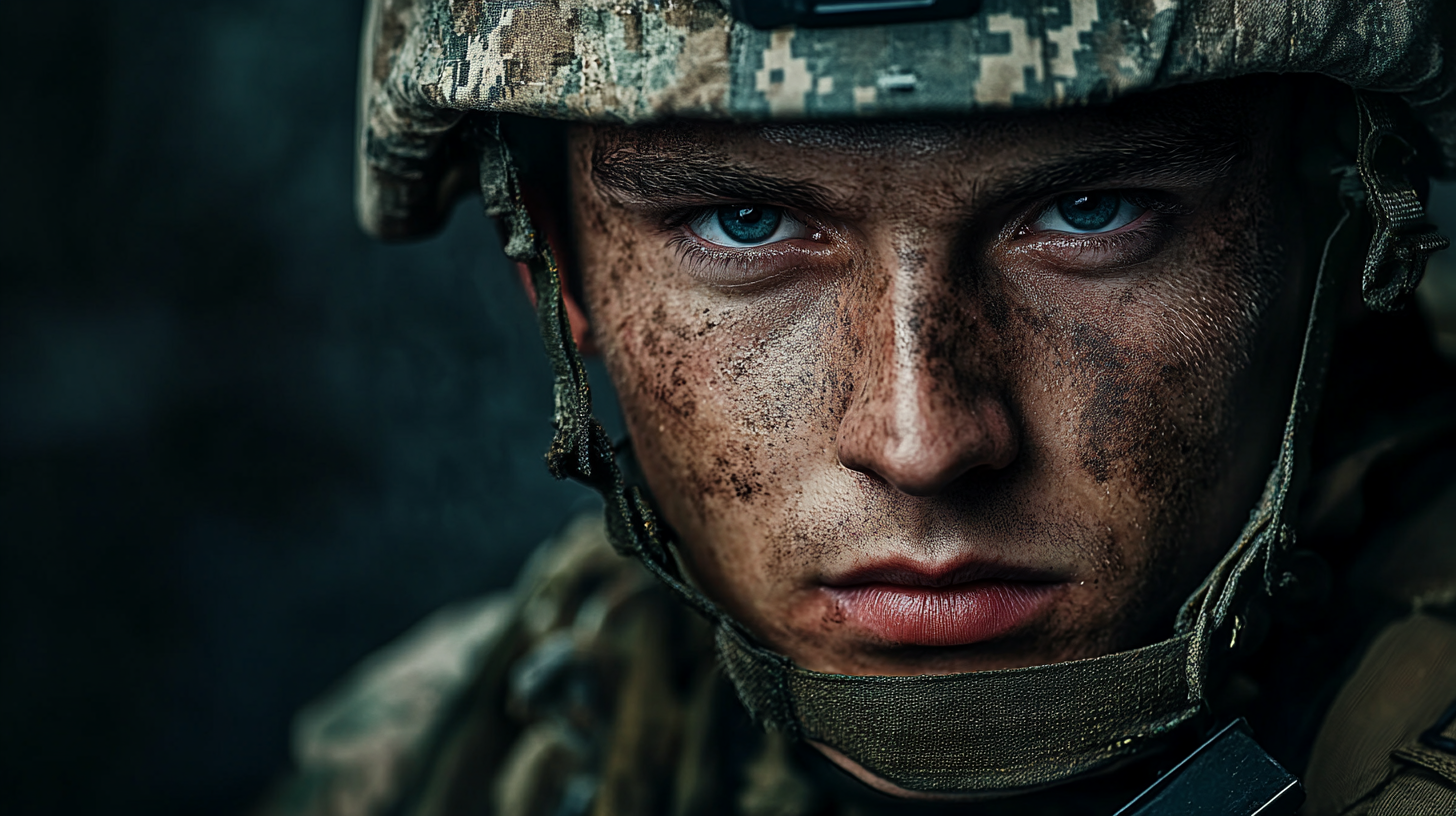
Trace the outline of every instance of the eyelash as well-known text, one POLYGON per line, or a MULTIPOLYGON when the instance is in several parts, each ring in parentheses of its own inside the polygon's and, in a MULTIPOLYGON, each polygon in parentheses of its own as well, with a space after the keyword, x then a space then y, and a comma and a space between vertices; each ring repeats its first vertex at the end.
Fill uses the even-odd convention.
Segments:
POLYGON ((1170 236, 1178 218, 1191 214, 1192 209, 1167 195, 1152 191, 1132 190, 1106 190, 1101 192, 1118 195, 1146 211, 1129 224, 1105 233, 1070 233, 1060 232, 1034 233, 1029 230, 1064 194, 1049 197, 1024 212, 1010 231, 1011 251, 1044 256, 1047 261, 1059 266, 1073 267, 1089 273, 1129 266, 1149 260, 1160 251, 1166 238, 1170 236), (1087 263, 1078 263, 1085 255, 1105 256, 1087 263), (1054 251, 1060 248, 1066 253, 1051 258, 1048 250, 1054 251))
MULTIPOLYGON (((782 242, 747 248, 722 248, 711 246, 689 229, 688 224, 723 205, 717 204, 676 209, 659 215, 660 228, 669 233, 668 244, 678 264, 688 267, 690 273, 713 286, 726 289, 742 289, 773 280, 809 260, 803 247, 781 247, 782 242), (776 260, 781 261, 774 270, 753 270, 776 260)), ((1021 250, 1033 252, 1059 246, 1065 247, 1074 254, 1056 259, 1062 263, 1077 266, 1076 260, 1087 253, 1114 256, 1092 264, 1092 268, 1111 268, 1130 265, 1143 261, 1155 254, 1178 216, 1190 214, 1189 208, 1153 192, 1109 190, 1147 211, 1130 224, 1106 233, 1048 233, 1034 246, 1022 245, 1021 250)), ((1019 242, 1031 235, 1028 227, 1058 201, 1059 195, 1044 200, 1016 220, 1009 237, 1012 242, 1019 242)), ((828 233, 819 220, 794 211, 794 216, 810 227, 816 237, 828 233)))
POLYGON ((1102 259, 1085 265, 1089 270, 1106 269, 1127 266, 1146 260, 1156 253, 1160 243, 1159 239, 1166 235, 1170 224, 1160 214, 1148 219, 1145 215, 1135 222, 1136 226, 1124 227, 1108 233, 1075 235, 1059 233, 1040 240, 1039 250, 1066 247, 1066 252, 1056 260, 1065 265, 1078 266, 1081 259, 1088 255, 1102 255, 1102 259))
MULTIPOLYGON (((772 261, 774 255, 783 255, 793 252, 803 255, 802 251, 780 248, 774 250, 775 244, 750 248, 712 248, 682 227, 678 233, 669 237, 668 244, 679 264, 688 267, 691 274, 712 285, 727 289, 750 287, 777 278, 794 267, 786 263, 782 269, 759 275, 745 269, 772 261)), ((684 219, 684 225, 693 219, 684 219)))
MULTIPOLYGON (((815 260, 813 256, 823 254, 800 244, 785 247, 786 240, 755 247, 732 248, 715 246, 694 233, 689 225, 703 216, 714 212, 725 205, 720 203, 680 208, 662 212, 656 217, 661 230, 667 234, 667 243, 677 263, 686 267, 690 274, 716 287, 724 289, 742 289, 755 287, 815 260)), ((787 208, 779 208, 808 227, 815 243, 823 244, 824 250, 832 250, 832 244, 825 239, 831 232, 820 221, 800 211, 787 208)))

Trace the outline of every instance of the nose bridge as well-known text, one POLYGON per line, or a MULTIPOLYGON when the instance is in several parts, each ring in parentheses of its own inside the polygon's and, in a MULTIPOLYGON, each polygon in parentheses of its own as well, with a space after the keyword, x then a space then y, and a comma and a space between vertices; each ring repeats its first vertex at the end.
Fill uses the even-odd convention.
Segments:
POLYGON ((888 239, 879 255, 879 285, 867 290, 856 391, 840 426, 838 453, 842 465, 879 477, 902 492, 914 495, 934 495, 974 468, 1003 468, 1015 457, 1016 447, 1009 414, 993 386, 987 350, 980 347, 987 339, 973 294, 957 284, 950 246, 927 240, 927 231, 907 229, 888 239))
POLYGON ((902 244, 895 247, 894 260, 888 269, 889 279, 882 308, 888 320, 886 345, 876 363, 889 367, 880 381, 885 388, 878 398, 889 400, 899 423, 912 423, 923 420, 921 405, 936 389, 936 380, 931 369, 944 366, 942 343, 935 342, 951 327, 942 325, 948 306, 945 282, 936 280, 938 272, 926 247, 902 244), (937 292, 943 299, 937 304, 937 292))
POLYGON ((878 393, 866 393, 867 400, 884 412, 899 445, 921 445, 933 442, 973 394, 959 393, 975 383, 957 375, 972 362, 957 358, 958 334, 975 333, 978 328, 971 312, 959 303, 948 276, 948 263, 926 242, 903 237, 894 248, 883 308, 889 321, 886 345, 872 364, 887 367, 881 376, 870 380, 880 387, 878 393))

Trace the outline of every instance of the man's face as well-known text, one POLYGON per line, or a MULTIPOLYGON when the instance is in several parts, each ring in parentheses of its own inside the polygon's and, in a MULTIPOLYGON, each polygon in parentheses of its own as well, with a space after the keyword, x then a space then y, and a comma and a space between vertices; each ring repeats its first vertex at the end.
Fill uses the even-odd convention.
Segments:
POLYGON ((766 644, 809 670, 854 674, 940 673, 1033 665, 1105 654, 1167 636, 1174 609, 1231 543, 1263 483, 1286 407, 1299 299, 1299 231, 1290 219, 1274 92, 1247 84, 1196 86, 1102 109, 957 122, 757 126, 679 124, 643 130, 579 126, 571 139, 581 274, 593 333, 616 385, 640 465, 699 585, 766 644))

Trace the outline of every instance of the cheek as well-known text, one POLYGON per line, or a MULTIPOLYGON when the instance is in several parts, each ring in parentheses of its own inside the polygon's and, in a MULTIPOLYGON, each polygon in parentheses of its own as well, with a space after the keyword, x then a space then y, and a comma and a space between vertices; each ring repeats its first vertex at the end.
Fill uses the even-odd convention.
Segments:
MULTIPOLYGON (((1033 351, 1027 358, 1042 361, 1023 381, 1022 399, 1040 423, 1054 471, 1068 473, 1110 533, 1109 552, 1125 574, 1120 580, 1162 586, 1179 585, 1199 573, 1230 543, 1244 517, 1241 506, 1253 504, 1263 470, 1241 468, 1241 461, 1261 462, 1271 426, 1261 419, 1251 427, 1244 418, 1278 414, 1277 405, 1251 404, 1250 374, 1271 375, 1253 362, 1256 348, 1268 348, 1272 305, 1278 302, 1287 263, 1285 252, 1265 233, 1271 221, 1265 207, 1228 203, 1215 209, 1220 215, 1192 228, 1157 267, 1128 280, 1093 280, 1008 272, 1017 305, 1003 318, 1033 351)), ((1258 193, 1249 193, 1240 201, 1259 201, 1258 193)))
POLYGON ((599 343, 617 391, 640 465, 670 522, 690 542, 709 532, 715 540, 730 536, 735 527, 752 528, 754 513, 801 478, 807 453, 825 448, 819 441, 827 422, 826 382, 842 379, 824 375, 824 320, 816 319, 823 305, 807 287, 789 288, 765 296, 725 295, 687 281, 671 251, 626 227, 609 226, 583 238, 583 257, 592 259, 586 271, 586 291, 599 343))

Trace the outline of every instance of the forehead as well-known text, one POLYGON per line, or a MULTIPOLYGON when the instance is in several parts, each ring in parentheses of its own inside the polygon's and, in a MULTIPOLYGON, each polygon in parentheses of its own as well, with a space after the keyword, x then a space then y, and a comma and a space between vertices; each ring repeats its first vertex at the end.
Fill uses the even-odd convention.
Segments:
POLYGON ((1108 106, 1052 112, 1008 113, 961 119, 752 124, 676 122, 645 127, 578 126, 577 146, 586 147, 592 178, 606 192, 637 200, 655 199, 674 180, 731 176, 740 180, 767 176, 824 188, 891 183, 943 187, 959 197, 981 188, 1016 192, 1023 187, 1047 188, 1075 184, 1159 183, 1200 184, 1226 172, 1280 127, 1276 106, 1283 93, 1277 77, 1197 85, 1133 97, 1108 106))
POLYGON ((1246 141, 1275 128, 1275 102, 1282 94, 1278 77, 1257 77, 1238 81, 1210 82, 1131 97, 1110 105, 1050 112, 1006 112, 959 119, 887 120, 856 120, 836 122, 747 124, 681 121, 638 127, 587 125, 578 129, 589 133, 597 158, 613 154, 669 154, 707 150, 768 155, 797 152, 858 159, 877 157, 900 162, 1000 151, 1054 150, 1060 152, 1097 149, 1133 152, 1170 143, 1222 145, 1232 140, 1246 141))

